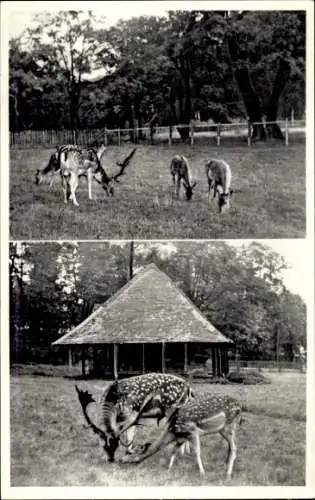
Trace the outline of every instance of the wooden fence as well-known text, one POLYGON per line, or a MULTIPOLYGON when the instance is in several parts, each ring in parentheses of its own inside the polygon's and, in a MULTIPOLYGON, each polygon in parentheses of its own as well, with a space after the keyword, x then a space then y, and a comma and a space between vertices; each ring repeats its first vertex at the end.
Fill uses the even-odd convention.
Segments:
POLYGON ((252 129, 254 125, 262 125, 265 127, 274 123, 278 124, 284 136, 286 145, 289 145, 293 137, 298 135, 305 137, 305 120, 294 121, 290 120, 283 120, 276 122, 267 122, 259 123, 243 122, 227 124, 215 124, 192 122, 188 125, 182 125, 158 127, 153 130, 148 127, 128 129, 93 129, 73 131, 74 130, 28 130, 16 133, 10 131, 10 145, 12 148, 17 147, 55 147, 64 144, 71 144, 75 143, 86 146, 91 146, 94 142, 105 143, 105 145, 121 145, 128 142, 139 143, 156 144, 160 142, 166 142, 170 144, 182 141, 178 130, 185 128, 187 135, 187 142, 192 145, 201 138, 208 140, 210 145, 221 146, 236 139, 245 141, 249 147, 252 145, 252 129))
POLYGON ((305 360, 299 359, 292 361, 287 361, 281 360, 277 361, 269 360, 246 360, 246 361, 238 359, 239 360, 230 360, 230 371, 258 370, 259 371, 265 370, 272 371, 299 371, 305 374, 306 370, 306 364, 305 360))

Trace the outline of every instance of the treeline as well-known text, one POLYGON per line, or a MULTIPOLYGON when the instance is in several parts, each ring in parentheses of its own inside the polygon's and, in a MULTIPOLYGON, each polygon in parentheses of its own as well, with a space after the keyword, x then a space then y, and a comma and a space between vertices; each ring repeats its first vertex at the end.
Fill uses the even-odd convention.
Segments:
MULTIPOLYGON (((115 26, 105 29, 103 19, 88 11, 64 11, 52 14, 40 14, 35 17, 34 27, 26 30, 21 37, 10 41, 10 95, 10 130, 41 129, 119 128, 150 125, 188 124, 191 119, 197 116, 202 120, 227 123, 236 118, 248 118, 253 122, 276 121, 278 117, 289 117, 293 109, 296 118, 303 117, 305 106, 305 11, 170 11, 166 17, 140 17, 118 22, 115 26), (97 70, 106 75, 94 81, 87 80, 97 70)), ((275 123, 267 130, 262 126, 253 127, 253 136, 264 139, 269 135, 279 138, 283 135, 275 123)), ((188 137, 189 127, 180 129, 182 138, 188 137)))
POLYGON ((11 362, 51 362, 58 359, 66 361, 62 347, 57 353, 51 349, 51 343, 85 319, 97 304, 102 303, 128 281, 130 274, 148 263, 154 262, 161 270, 165 271, 211 322, 225 335, 231 338, 236 344, 239 354, 247 359, 272 359, 293 360, 300 346, 306 346, 306 308, 302 299, 285 288, 280 272, 287 266, 282 258, 268 247, 255 243, 239 248, 222 242, 208 243, 182 242, 160 244, 148 243, 135 243, 131 249, 129 243, 121 244, 72 242, 37 244, 11 243, 10 248, 10 344, 11 362))

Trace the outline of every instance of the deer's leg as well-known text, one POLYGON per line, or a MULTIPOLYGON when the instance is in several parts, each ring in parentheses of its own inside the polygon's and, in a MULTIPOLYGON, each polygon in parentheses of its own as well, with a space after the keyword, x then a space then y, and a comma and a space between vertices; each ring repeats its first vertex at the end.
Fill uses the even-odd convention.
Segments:
POLYGON ((75 192, 78 186, 78 176, 73 172, 72 172, 70 177, 69 184, 71 194, 71 198, 74 205, 78 206, 79 205, 77 201, 75 192))
POLYGON ((176 187, 175 174, 172 173, 173 187, 174 196, 176 197, 176 187))
POLYGON ((178 200, 179 197, 180 186, 181 180, 179 176, 178 176, 176 180, 175 195, 178 200))
POLYGON ((49 186, 49 188, 51 188, 53 184, 54 178, 54 174, 56 173, 52 172, 51 175, 49 186))
POLYGON ((62 175, 61 174, 62 190, 63 188, 64 198, 64 203, 67 204, 68 202, 68 191, 69 193, 68 187, 68 183, 66 178, 62 175))
POLYGON ((182 451, 182 448, 185 443, 184 443, 181 441, 177 441, 174 446, 173 449, 169 464, 168 469, 170 470, 172 467, 175 460, 176 456, 181 449, 182 451))
POLYGON ((233 423, 231 429, 228 430, 224 429, 220 431, 220 433, 228 443, 228 454, 226 462, 227 462, 227 471, 226 475, 227 479, 230 479, 232 475, 234 463, 236 458, 237 450, 235 438, 235 423, 233 423))
POLYGON ((87 172, 88 191, 88 195, 89 199, 92 199, 92 179, 93 175, 92 170, 90 167, 87 172))
POLYGON ((125 434, 124 438, 127 443, 128 443, 127 448, 127 453, 130 454, 132 453, 133 449, 133 443, 136 426, 132 426, 123 434, 125 434))
POLYGON ((204 475, 205 473, 201 458, 200 442, 200 438, 199 433, 197 429, 196 428, 193 432, 192 430, 191 438, 190 439, 192 443, 196 457, 199 470, 201 475, 204 475))

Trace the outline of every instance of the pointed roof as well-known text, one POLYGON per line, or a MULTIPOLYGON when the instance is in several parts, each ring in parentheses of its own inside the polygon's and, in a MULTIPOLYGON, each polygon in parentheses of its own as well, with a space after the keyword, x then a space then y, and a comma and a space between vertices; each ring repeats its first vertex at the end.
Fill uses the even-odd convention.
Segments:
POLYGON ((52 345, 94 344, 113 343, 146 343, 181 342, 234 343, 223 335, 203 316, 199 310, 171 279, 154 264, 150 264, 140 271, 124 286, 94 311, 80 324, 68 333, 56 341, 52 345))

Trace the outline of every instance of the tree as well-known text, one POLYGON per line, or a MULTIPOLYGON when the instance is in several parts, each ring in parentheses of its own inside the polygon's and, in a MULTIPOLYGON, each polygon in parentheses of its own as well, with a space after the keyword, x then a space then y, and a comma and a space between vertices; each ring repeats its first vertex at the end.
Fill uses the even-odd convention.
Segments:
POLYGON ((75 131, 79 128, 79 109, 81 105, 82 80, 83 75, 98 67, 96 54, 102 44, 97 40, 94 25, 96 19, 91 11, 61 11, 55 14, 48 13, 36 15, 37 27, 27 30, 27 35, 33 51, 45 74, 54 74, 57 78, 65 80, 68 103, 68 108, 71 128, 75 131))
MULTIPOLYGON (((304 81, 305 75, 305 13, 301 12, 266 11, 261 12, 246 11, 232 13, 227 18, 227 42, 229 54, 233 67, 236 81, 244 102, 249 119, 253 122, 261 122, 264 114, 267 121, 276 122, 278 115, 279 101, 287 83, 297 76, 300 80, 300 87, 303 95, 305 85, 304 81)), ((278 125, 274 123, 268 127, 268 132, 271 137, 283 139, 283 135, 278 125)), ((259 137, 265 140, 265 131, 261 124, 253 127, 253 137, 259 137)))
POLYGON ((34 58, 32 54, 22 48, 21 40, 17 38, 10 41, 9 52, 9 65, 10 69, 9 82, 9 104, 10 130, 19 131, 31 127, 34 121, 35 116, 38 111, 38 103, 43 91, 43 80, 41 70, 34 58))

